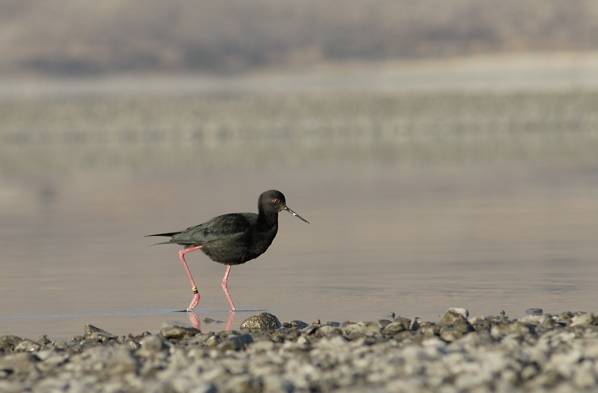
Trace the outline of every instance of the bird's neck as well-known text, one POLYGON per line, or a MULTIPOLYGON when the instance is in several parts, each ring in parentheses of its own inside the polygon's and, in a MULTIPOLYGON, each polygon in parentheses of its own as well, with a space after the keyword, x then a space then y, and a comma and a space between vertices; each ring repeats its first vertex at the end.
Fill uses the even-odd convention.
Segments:
POLYGON ((257 222, 257 229, 269 229, 273 227, 277 226, 278 220, 278 212, 266 212, 261 209, 259 211, 257 222))

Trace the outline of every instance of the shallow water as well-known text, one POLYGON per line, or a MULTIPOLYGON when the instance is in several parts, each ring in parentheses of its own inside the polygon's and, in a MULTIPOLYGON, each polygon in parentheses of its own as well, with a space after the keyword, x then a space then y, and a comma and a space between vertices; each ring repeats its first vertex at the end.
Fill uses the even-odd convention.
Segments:
MULTIPOLYGON (((598 143, 593 126, 597 118, 587 109, 597 96, 568 94, 534 99, 527 97, 492 98, 485 104, 470 96, 457 112, 449 108, 455 97, 380 98, 390 107, 383 112, 377 104, 363 110, 358 97, 339 110, 324 98, 286 103, 291 109, 280 115, 274 102, 260 119, 251 117, 262 110, 260 105, 244 109, 259 138, 234 134, 235 124, 222 120, 234 136, 189 147, 186 140, 140 146, 131 140, 127 147, 95 144, 84 138, 69 144, 52 139, 52 129, 86 135, 74 116, 63 119, 42 111, 40 119, 29 120, 40 102, 9 103, 23 108, 27 121, 5 120, 3 147, 0 181, 0 312, 0 334, 64 337, 81 332, 83 323, 93 323, 114 333, 156 331, 164 321, 190 322, 187 314, 174 312, 188 305, 191 292, 173 246, 149 246, 156 239, 144 238, 144 234, 181 229, 225 212, 254 211, 259 192, 274 187, 285 192, 289 206, 312 222, 308 225, 287 214, 281 214, 279 234, 265 256, 232 269, 231 290, 241 311, 234 315, 233 326, 258 310, 267 310, 286 320, 355 320, 383 318, 392 312, 409 317, 438 318, 448 307, 462 306, 479 315, 505 311, 518 317, 531 307, 540 307, 551 313, 564 310, 594 310, 598 289, 598 218, 598 161, 591 151, 598 143), (337 134, 333 125, 354 124, 355 130, 397 127, 398 133, 372 138, 349 131, 349 142, 337 134), (269 138, 295 116, 308 119, 298 133, 269 138), (7 138, 14 130, 36 134, 35 140, 7 138), (502 128, 494 133, 494 119, 502 128), (479 122, 480 109, 487 118, 479 122), (521 102, 532 106, 521 111, 521 102), (397 118, 379 115, 399 113, 397 118), (474 102, 478 109, 465 110, 474 102), (363 119, 371 111, 376 117, 363 119)), ((202 329, 223 329, 229 317, 220 285, 224 267, 195 252, 188 259, 203 296, 197 315, 220 321, 201 324, 202 329)), ((127 121, 79 103, 55 103, 63 111, 95 115, 88 129, 127 121)), ((222 118, 237 113, 238 105, 228 99, 208 105, 223 110, 222 118)), ((131 110, 148 111, 149 107, 136 103, 131 110)), ((210 118, 214 128, 219 119, 210 118)))
MULTIPOLYGON (((79 332, 83 323, 94 323, 117 333, 158 329, 162 321, 187 321, 187 315, 171 312, 185 307, 191 294, 183 271, 176 257, 176 246, 149 246, 153 241, 143 234, 180 229, 226 211, 253 211, 257 194, 273 186, 285 191, 290 206, 311 220, 310 226, 284 213, 280 218, 280 231, 271 249, 263 257, 232 269, 231 288, 240 309, 266 309, 284 319, 333 320, 380 318, 392 312, 434 319, 450 306, 467 306, 474 314, 495 313, 501 310, 520 316, 529 307, 541 307, 548 311, 575 309, 592 310, 598 290, 597 242, 598 187, 592 174, 564 168, 554 168, 548 178, 545 171, 499 166, 470 169, 402 169, 391 165, 365 166, 347 164, 297 168, 270 168, 261 172, 231 169, 183 176, 172 174, 138 176, 104 175, 54 185, 56 194, 43 198, 24 186, 15 190, 23 195, 18 201, 3 206, 1 238, 3 258, 0 292, 1 333, 63 336, 79 332), (555 185, 549 179, 556 174, 564 179, 555 185)), ((189 259, 203 296, 198 315, 226 321, 226 302, 219 285, 224 268, 201 254, 192 254, 189 259)), ((237 323, 250 313, 239 312, 235 319, 237 323)), ((203 325, 207 328, 222 328, 222 324, 203 325)))

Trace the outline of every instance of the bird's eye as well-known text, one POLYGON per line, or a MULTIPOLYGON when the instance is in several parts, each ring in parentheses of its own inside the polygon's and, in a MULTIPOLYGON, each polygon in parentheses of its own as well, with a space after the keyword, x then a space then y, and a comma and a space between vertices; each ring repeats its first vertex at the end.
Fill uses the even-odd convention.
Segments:
POLYGON ((279 203, 279 199, 275 198, 273 200, 272 198, 272 202, 273 204, 277 204, 279 203))

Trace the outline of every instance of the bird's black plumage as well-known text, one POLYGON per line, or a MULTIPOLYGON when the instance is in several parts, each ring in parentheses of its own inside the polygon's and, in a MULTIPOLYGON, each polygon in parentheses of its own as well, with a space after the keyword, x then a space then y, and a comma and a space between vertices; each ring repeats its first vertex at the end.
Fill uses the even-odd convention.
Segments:
POLYGON ((201 246, 201 250, 214 261, 229 265, 235 265, 244 263, 257 257, 266 251, 276 236, 278 228, 278 212, 286 210, 303 220, 308 222, 287 207, 285 197, 280 191, 270 190, 261 194, 258 200, 258 213, 235 213, 220 215, 204 223, 190 227, 182 231, 156 234, 147 236, 166 236, 172 238, 164 244, 178 244, 187 247, 201 246))

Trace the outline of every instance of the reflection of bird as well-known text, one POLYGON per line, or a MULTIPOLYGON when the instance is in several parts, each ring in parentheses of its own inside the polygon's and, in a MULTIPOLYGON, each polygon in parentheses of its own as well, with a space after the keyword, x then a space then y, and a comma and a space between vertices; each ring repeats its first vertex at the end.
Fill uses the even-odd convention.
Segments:
POLYGON ((186 311, 194 309, 199 303, 200 297, 197 287, 185 259, 186 254, 200 249, 213 260, 227 265, 221 285, 223 289, 231 311, 237 310, 228 289, 228 283, 231 266, 241 264, 253 259, 264 253, 268 248, 277 234, 278 224, 278 212, 285 210, 302 220, 308 222, 288 207, 284 196, 280 191, 270 190, 262 193, 258 200, 258 214, 252 213, 235 213, 218 216, 202 224, 190 227, 182 231, 155 234, 147 236, 161 236, 172 237, 167 241, 159 244, 178 244, 184 247, 179 253, 179 258, 186 272, 192 287, 193 297, 186 311))
MULTIPOLYGON (((197 329, 201 330, 201 316, 194 311, 189 311, 188 314, 189 320, 192 326, 197 329)), ((234 311, 229 311, 227 319, 224 330, 227 332, 231 332, 234 321, 236 314, 234 311)), ((221 320, 216 322, 222 322, 221 320)))

